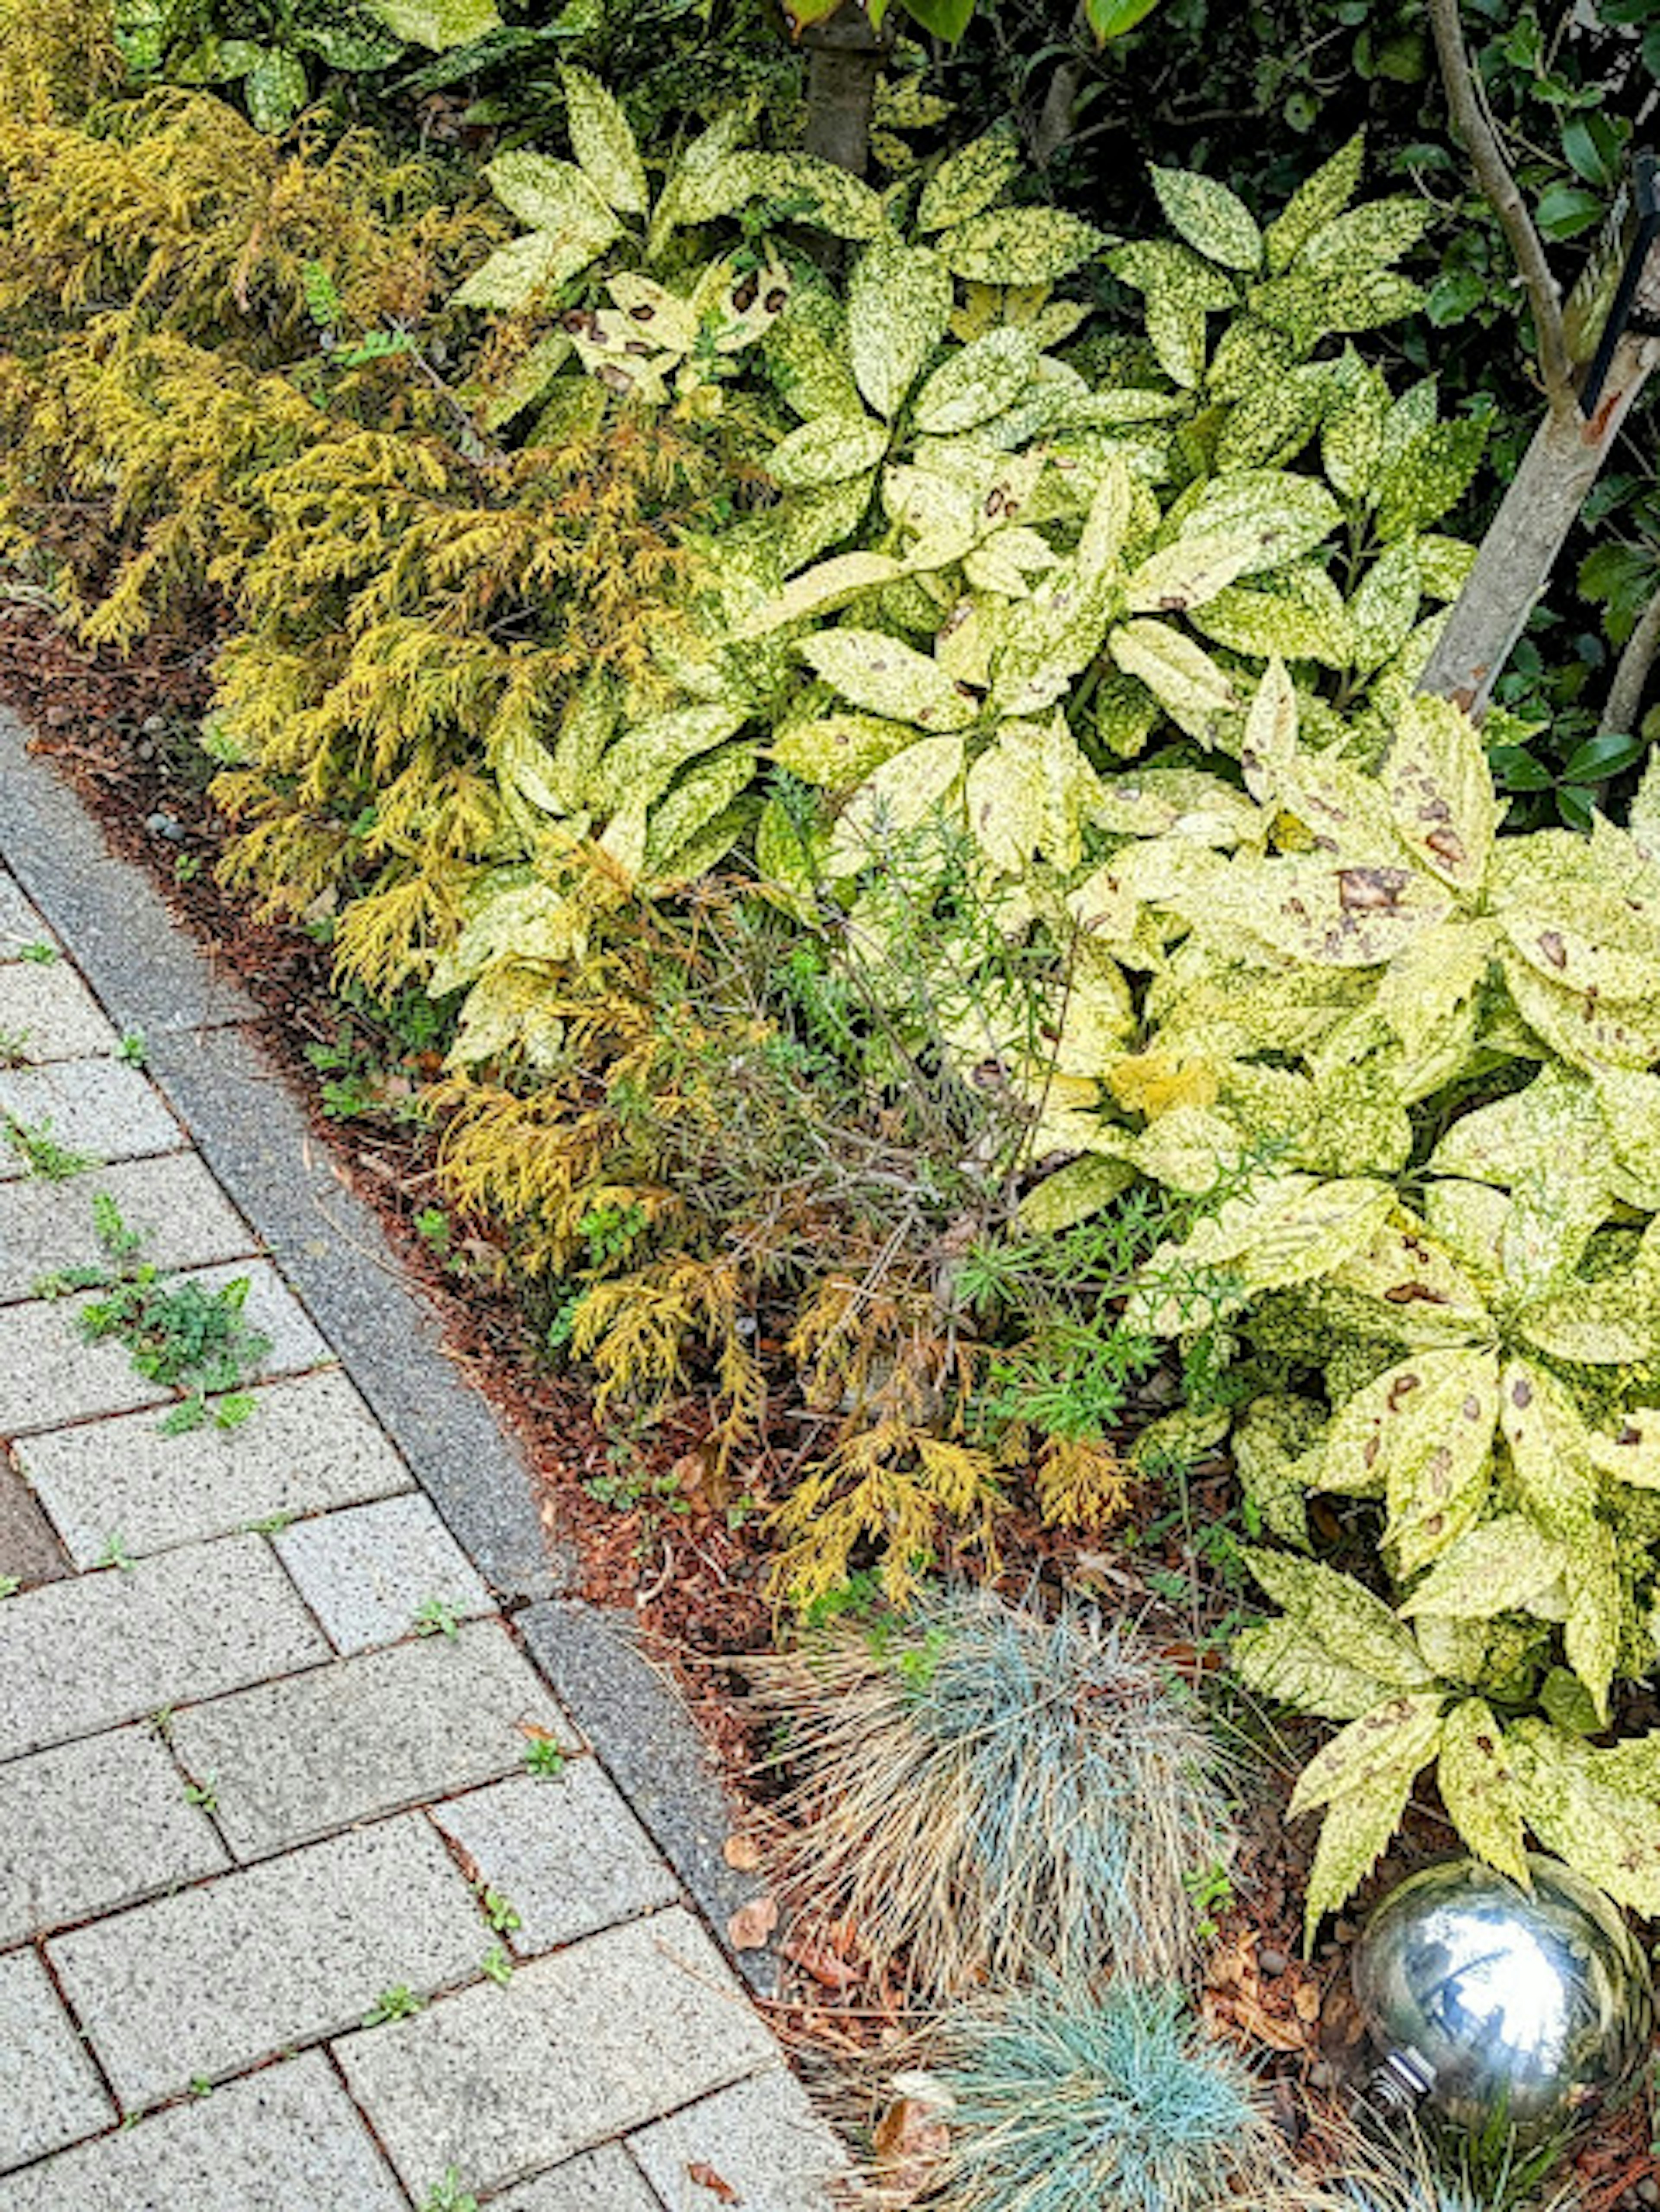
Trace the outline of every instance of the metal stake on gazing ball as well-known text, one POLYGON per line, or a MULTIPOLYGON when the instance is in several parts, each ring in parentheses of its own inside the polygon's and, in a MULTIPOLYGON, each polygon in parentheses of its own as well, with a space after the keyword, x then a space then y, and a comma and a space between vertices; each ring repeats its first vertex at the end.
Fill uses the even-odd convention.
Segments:
POLYGON ((1578 2130, 1617 2102, 1633 2084, 1654 2032, 1654 1997, 1647 1961, 1618 1909, 1596 1888, 1556 1861, 1529 1855, 1532 1891, 1468 1858, 1436 1865, 1400 1884, 1376 1909, 1355 1949, 1351 1969, 1358 2005, 1381 2058, 1369 2092, 1374 2106, 1396 2115, 1420 2107, 1437 2122, 1475 2135, 1508 2126, 1523 2147, 1578 2130))

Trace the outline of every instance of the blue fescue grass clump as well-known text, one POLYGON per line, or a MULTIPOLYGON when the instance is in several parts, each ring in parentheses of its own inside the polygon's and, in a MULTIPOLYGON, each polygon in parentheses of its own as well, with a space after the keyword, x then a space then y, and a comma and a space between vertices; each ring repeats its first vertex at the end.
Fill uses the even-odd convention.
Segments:
POLYGON ((1232 2202, 1264 2203, 1272 2136, 1248 2070, 1230 2051, 1205 2039, 1178 1992, 1117 1983, 1100 1992, 1055 1983, 1016 1994, 994 2008, 968 2010, 946 2022, 947 2061, 941 2075, 956 2102, 950 2120, 953 2150, 940 2212, 1214 2212, 1232 2202))
POLYGON ((1225 1875, 1235 1844, 1216 1738, 1152 1650, 1091 1608, 1071 1605, 1050 1617, 980 1591, 937 1595, 906 1618, 868 1626, 841 1623, 757 1670, 762 1697, 788 1725, 788 1756, 801 1779, 789 1808, 795 1838, 787 1872, 798 1901, 850 1925, 873 1965, 902 1964, 912 1987, 935 1997, 1044 1972, 1079 1978, 1107 1969, 1152 1984, 1189 1979, 1197 1960, 1195 1887, 1225 1875))

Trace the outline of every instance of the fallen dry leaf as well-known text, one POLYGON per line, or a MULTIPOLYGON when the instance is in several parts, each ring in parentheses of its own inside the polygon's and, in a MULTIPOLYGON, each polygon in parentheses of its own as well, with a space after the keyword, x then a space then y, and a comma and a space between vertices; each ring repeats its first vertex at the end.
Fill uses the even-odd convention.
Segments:
POLYGON ((782 1956, 800 1967, 826 1989, 842 1992, 857 1984, 860 1978, 859 1970, 823 1946, 792 1939, 778 1946, 782 1956))
POLYGON ((727 1838, 722 1853, 726 1864, 735 1870, 746 1873, 756 1871, 761 1864, 762 1854, 758 1845, 752 1838, 734 1833, 727 1838))
POLYGON ((688 2164, 687 2171, 689 2178, 695 2185, 712 2192, 723 2205, 739 2205, 742 2201, 738 2191, 712 2166, 703 2161, 688 2164))
POLYGON ((1310 1982, 1304 1982, 1298 1986, 1293 1995, 1293 2006, 1299 2018, 1305 2022, 1311 2023, 1319 2019, 1321 2009, 1321 1996, 1317 1986, 1310 1982))
POLYGON ((736 1951, 763 1949, 777 1925, 779 1917, 778 1900, 768 1894, 751 1899, 732 1914, 727 1925, 728 1938, 736 1951))

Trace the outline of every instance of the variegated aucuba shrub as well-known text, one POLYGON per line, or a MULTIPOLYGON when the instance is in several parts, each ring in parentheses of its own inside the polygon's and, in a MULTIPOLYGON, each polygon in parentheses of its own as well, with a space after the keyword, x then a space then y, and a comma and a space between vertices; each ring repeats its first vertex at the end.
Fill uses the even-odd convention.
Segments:
POLYGON ((1220 1323, 1242 1342, 1241 1374, 1262 1385, 1238 1419, 1234 1443, 1248 1498, 1267 1530, 1306 1548, 1305 1494, 1320 1491, 1376 1501, 1391 1601, 1296 1551, 1252 1553, 1252 1571, 1284 1613, 1239 1639, 1238 1668, 1257 1690, 1347 1724, 1302 1777, 1292 1810, 1328 1808, 1307 1899, 1310 1925, 1346 1898, 1391 1838, 1418 1772, 1433 1761, 1446 1810, 1473 1850, 1523 1881, 1525 1831, 1637 1909, 1660 1910, 1660 1737, 1596 1747, 1619 1716, 1619 1685, 1652 1674, 1660 1654, 1660 771, 1650 771, 1627 828, 1498 836, 1500 812, 1477 732, 1444 701, 1409 700, 1374 772, 1299 743, 1293 685, 1277 665, 1261 684, 1241 738, 1243 788, 1189 771, 1152 770, 1107 787, 1125 839, 1072 902, 1118 983, 1123 1050, 1104 1054, 1092 1089, 1066 1100, 1067 1143, 1194 1194, 1268 1143, 1276 1158, 1174 1248, 1155 1254, 1129 1319, 1159 1334, 1220 1323), (1212 1289, 1177 1306, 1162 1287, 1171 1270, 1212 1289))

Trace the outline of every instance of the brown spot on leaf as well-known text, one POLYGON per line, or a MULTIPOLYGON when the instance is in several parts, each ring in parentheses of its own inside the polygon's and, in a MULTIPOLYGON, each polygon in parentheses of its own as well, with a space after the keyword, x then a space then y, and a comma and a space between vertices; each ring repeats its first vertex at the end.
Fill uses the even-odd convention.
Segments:
POLYGON ((1566 945, 1560 933, 1554 929, 1543 933, 1539 940, 1540 949, 1547 960, 1560 971, 1566 968, 1567 961, 1566 945))
POLYGON ((1383 1293, 1384 1301, 1400 1305, 1418 1302, 1447 1304, 1445 1294, 1425 1284, 1413 1280, 1389 1287, 1383 1293))
POLYGON ((1523 1378, 1517 1381, 1512 1387, 1511 1395, 1512 1402, 1518 1408, 1524 1409, 1532 1403, 1533 1394, 1530 1384, 1523 1378))
POLYGON ((1464 1418, 1473 1421, 1481 1419, 1482 1412, 1481 1401, 1472 1393, 1463 1401, 1461 1409, 1464 1418))
POLYGON ((1340 870, 1338 878, 1340 903, 1347 912, 1393 912, 1398 910, 1402 895, 1411 878, 1405 869, 1362 867, 1340 870))
POLYGON ((1390 1411, 1397 1411, 1406 1397, 1420 1386, 1421 1378, 1413 1372, 1408 1372, 1397 1377, 1389 1392, 1387 1402, 1390 1411))
POLYGON ((1453 830, 1444 828, 1433 830, 1425 841, 1428 849, 1450 867, 1461 867, 1468 862, 1468 853, 1462 841, 1453 830))

